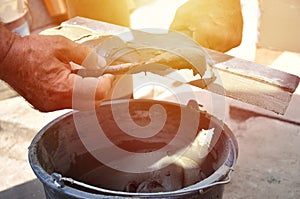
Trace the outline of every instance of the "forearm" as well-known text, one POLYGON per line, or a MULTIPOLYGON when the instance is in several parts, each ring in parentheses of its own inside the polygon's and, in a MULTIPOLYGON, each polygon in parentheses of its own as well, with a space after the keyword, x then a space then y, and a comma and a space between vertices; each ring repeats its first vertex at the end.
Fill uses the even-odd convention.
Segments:
POLYGON ((6 28, 2 22, 0 22, 0 47, 1 45, 0 52, 0 79, 3 79, 5 71, 7 66, 7 62, 5 61, 7 58, 7 56, 9 53, 17 36, 18 35, 16 35, 7 29, 6 28))

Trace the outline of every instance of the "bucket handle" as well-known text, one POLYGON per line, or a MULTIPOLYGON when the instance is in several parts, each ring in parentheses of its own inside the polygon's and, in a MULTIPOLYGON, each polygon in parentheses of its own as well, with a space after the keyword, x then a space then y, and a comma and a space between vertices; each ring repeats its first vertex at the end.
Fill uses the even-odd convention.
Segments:
MULTIPOLYGON (((51 175, 53 180, 54 185, 58 188, 62 188, 65 186, 64 182, 66 182, 79 186, 92 190, 104 193, 113 194, 113 195, 118 194, 121 192, 110 190, 105 189, 91 185, 72 179, 73 178, 64 177, 60 174, 56 173, 54 173, 51 175)), ((222 185, 228 184, 231 180, 231 177, 233 170, 232 166, 231 168, 230 166, 229 171, 226 176, 223 180, 208 184, 209 185, 205 185, 198 188, 199 193, 203 193, 205 189, 213 187, 213 186, 222 185)), ((185 188, 174 192, 173 193, 173 194, 179 191, 180 192, 185 190, 186 192, 185 188)), ((139 196, 144 194, 138 193, 138 194, 139 196)), ((135 193, 130 193, 131 195, 135 193)), ((188 190, 188 192, 190 191, 192 190, 188 190)), ((167 193, 166 193, 167 195, 169 194, 167 193)))
POLYGON ((79 181, 72 179, 73 178, 63 177, 61 174, 57 173, 52 173, 51 176, 53 180, 54 185, 58 188, 63 188, 65 186, 64 182, 66 182, 89 189, 96 191, 103 192, 111 192, 111 194, 115 194, 115 192, 113 191, 108 190, 100 188, 95 186, 89 185, 79 181))
POLYGON ((233 168, 229 168, 229 171, 224 179, 213 183, 211 183, 207 185, 202 186, 200 190, 199 188, 199 192, 202 193, 205 191, 203 190, 209 188, 219 185, 224 185, 230 183, 232 177, 232 173, 234 170, 233 168))

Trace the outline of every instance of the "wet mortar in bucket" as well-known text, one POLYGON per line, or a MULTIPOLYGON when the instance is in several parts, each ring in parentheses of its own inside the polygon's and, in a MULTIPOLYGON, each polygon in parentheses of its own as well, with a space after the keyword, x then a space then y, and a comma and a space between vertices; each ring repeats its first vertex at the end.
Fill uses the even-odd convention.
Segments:
MULTIPOLYGON (((127 102, 118 102, 113 105, 109 103, 101 106, 96 111, 71 112, 54 120, 41 130, 34 139, 29 149, 29 159, 32 169, 43 184, 47 198, 112 198, 119 197, 130 198, 134 197, 143 198, 222 198, 225 183, 230 182, 230 178, 237 156, 237 143, 232 133, 225 124, 209 114, 194 107, 167 102, 148 100, 131 100, 127 102), (129 158, 124 167, 124 161, 127 157, 115 157, 113 167, 98 160, 95 154, 104 154, 114 157, 112 148, 105 146, 94 147, 93 151, 87 148, 77 131, 75 119, 81 113, 87 120, 95 114, 104 133, 112 143, 120 149, 136 154, 143 154, 147 157, 152 151, 158 151, 167 145, 171 145, 165 156, 176 157, 166 165, 150 171, 138 172, 132 172, 129 167, 136 167, 140 164, 129 158), (153 105, 158 104, 162 106, 166 112, 167 118, 163 127, 155 136, 144 138, 138 138, 124 133, 118 125, 119 122, 131 124, 128 120, 116 120, 113 114, 112 107, 121 110, 129 104, 130 117, 139 126, 146 126, 152 121, 148 111, 153 105), (191 125, 180 126, 182 112, 189 113, 194 118, 187 118, 188 122, 185 124, 197 123, 197 132, 189 146, 179 157, 173 155, 181 151, 180 147, 172 145, 172 140, 177 138, 181 144, 186 142, 191 125), (214 130, 208 148, 203 149, 203 145, 195 144, 200 134, 210 134, 214 130), (186 136, 176 137, 179 128, 186 132, 186 136), (208 151, 205 156, 200 154, 204 150, 208 151), (129 168, 127 172, 117 167, 129 168)), ((91 130, 88 124, 85 129, 89 140, 98 140, 87 132, 91 130)), ((121 112, 119 117, 123 118, 121 112)))

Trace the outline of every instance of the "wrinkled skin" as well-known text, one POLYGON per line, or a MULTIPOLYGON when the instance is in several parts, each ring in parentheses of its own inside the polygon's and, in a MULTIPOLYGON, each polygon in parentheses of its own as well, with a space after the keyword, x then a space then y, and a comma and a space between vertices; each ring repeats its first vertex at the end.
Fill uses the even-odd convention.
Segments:
MULTIPOLYGON (((85 58, 91 51, 88 47, 77 44, 66 38, 61 36, 52 36, 32 35, 24 37, 20 37, 13 34, 11 39, 12 44, 8 51, 1 62, 0 67, 0 78, 8 83, 12 87, 32 105, 39 110, 45 112, 68 108, 72 108, 72 97, 75 79, 79 85, 84 79, 75 74, 71 73, 70 60, 80 65, 85 58)), ((109 90, 114 79, 112 75, 104 75, 99 78, 95 78, 97 86, 94 102, 96 105, 96 102, 104 99, 109 90)))
POLYGON ((223 52, 225 52, 239 45, 241 42, 242 37, 243 21, 241 9, 240 0, 190 0, 178 8, 176 14, 172 23, 169 30, 177 31, 181 32, 191 37, 197 42, 204 47, 223 52))

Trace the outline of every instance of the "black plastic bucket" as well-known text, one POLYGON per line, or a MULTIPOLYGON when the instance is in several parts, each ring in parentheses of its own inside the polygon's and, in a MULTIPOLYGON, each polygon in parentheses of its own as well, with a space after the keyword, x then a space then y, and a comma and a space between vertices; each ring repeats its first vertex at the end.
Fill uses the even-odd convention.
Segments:
MULTIPOLYGON (((150 100, 131 100, 111 102, 101 105, 96 111, 74 112, 67 113, 51 122, 36 135, 29 148, 29 162, 35 174, 43 184, 47 198, 130 198, 134 197, 141 198, 222 198, 225 184, 230 182, 231 174, 237 158, 238 147, 234 136, 228 127, 219 120, 205 112, 200 110, 192 103, 181 105, 174 103, 150 100), (99 144, 99 148, 94 146, 93 150, 86 145, 86 139, 100 143, 97 136, 89 133, 95 129, 91 124, 83 124, 88 121, 92 121, 96 118, 105 134, 119 149, 129 151, 134 154, 147 154, 163 148, 172 142, 175 138, 180 140, 177 144, 186 142, 190 130, 196 125, 196 131, 201 133, 203 129, 213 129, 213 133, 208 150, 208 155, 200 157, 198 153, 203 147, 196 150, 185 151, 183 155, 190 154, 184 158, 194 158, 197 167, 174 164, 170 164, 154 171, 138 172, 127 172, 99 161, 96 151, 114 158, 113 150, 99 144), (132 120, 140 126, 144 126, 161 117, 153 112, 149 115, 149 111, 155 104, 163 107, 166 119, 160 132, 151 137, 139 138, 126 134, 118 124, 128 122, 128 118, 123 119, 124 107, 128 109, 132 120), (176 137, 180 129, 187 134, 176 137), (182 120, 182 114, 189 117, 182 120), (82 133, 81 125, 86 131, 82 133), (115 116, 116 110, 119 115, 115 116)), ((131 168, 136 162, 128 161, 124 168, 131 168)), ((120 155, 114 159, 123 159, 120 155)), ((176 147, 176 153, 181 150, 176 147)))

